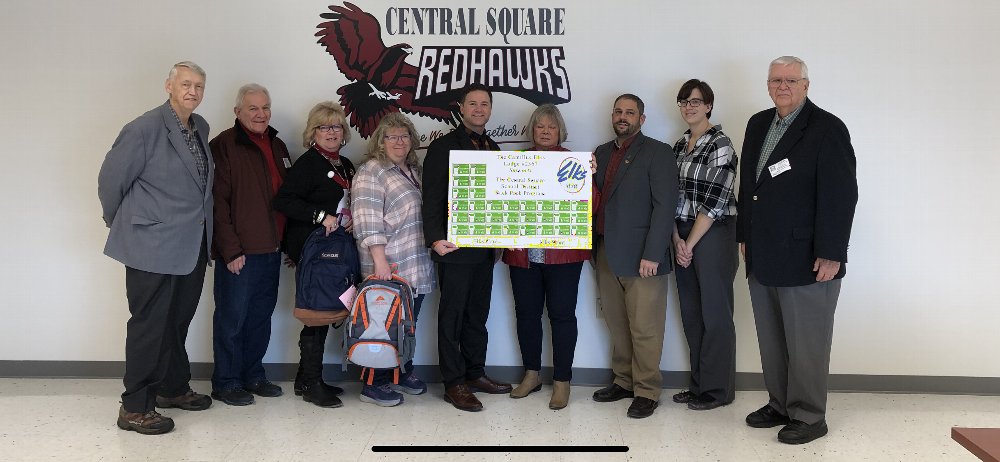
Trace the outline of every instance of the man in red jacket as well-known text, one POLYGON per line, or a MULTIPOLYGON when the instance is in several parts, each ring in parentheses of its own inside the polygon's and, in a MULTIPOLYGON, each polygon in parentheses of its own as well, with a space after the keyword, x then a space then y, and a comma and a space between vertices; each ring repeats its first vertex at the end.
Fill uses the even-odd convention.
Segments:
POLYGON ((280 246, 286 218, 272 209, 272 200, 291 164, 287 148, 270 125, 270 95, 264 87, 256 84, 246 84, 239 89, 234 110, 237 118, 234 127, 224 131, 210 142, 211 149, 217 153, 214 189, 215 223, 212 257, 216 260, 214 290, 216 307, 213 319, 213 345, 215 366, 212 378, 213 397, 229 405, 248 405, 254 402, 253 394, 265 397, 275 397, 283 394, 280 387, 267 381, 262 363, 270 339, 271 317, 276 304, 281 260, 280 246))

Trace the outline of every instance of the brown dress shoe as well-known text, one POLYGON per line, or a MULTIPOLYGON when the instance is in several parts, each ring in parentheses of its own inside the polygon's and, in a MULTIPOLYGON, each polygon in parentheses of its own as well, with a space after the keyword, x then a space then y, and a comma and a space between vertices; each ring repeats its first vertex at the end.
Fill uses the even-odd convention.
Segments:
POLYGON ((466 385, 459 385, 445 389, 444 400, 450 403, 456 408, 460 410, 474 412, 479 411, 483 409, 483 405, 472 393, 466 385))
POLYGON ((473 392, 483 392, 491 394, 506 394, 511 392, 513 388, 510 384, 502 382, 496 381, 485 375, 473 381, 467 381, 468 388, 473 392))

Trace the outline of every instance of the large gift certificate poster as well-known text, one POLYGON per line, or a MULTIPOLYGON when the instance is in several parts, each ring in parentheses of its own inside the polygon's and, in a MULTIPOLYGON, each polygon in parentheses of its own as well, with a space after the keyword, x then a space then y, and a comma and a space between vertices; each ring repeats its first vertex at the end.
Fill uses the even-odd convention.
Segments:
POLYGON ((592 244, 591 216, 592 212, 591 176, 589 166, 591 152, 518 152, 450 151, 448 240, 460 247, 542 248, 559 249, 590 249, 592 244))

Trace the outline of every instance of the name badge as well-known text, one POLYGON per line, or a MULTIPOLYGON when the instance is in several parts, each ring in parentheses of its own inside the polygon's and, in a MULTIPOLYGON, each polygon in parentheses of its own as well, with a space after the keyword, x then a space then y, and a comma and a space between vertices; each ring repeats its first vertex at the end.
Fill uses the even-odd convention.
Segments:
POLYGON ((790 164, 788 159, 786 158, 768 167, 770 173, 773 178, 791 169, 790 164))
POLYGON ((291 163, 289 159, 287 158, 282 158, 284 166, 287 168, 291 168, 291 163))

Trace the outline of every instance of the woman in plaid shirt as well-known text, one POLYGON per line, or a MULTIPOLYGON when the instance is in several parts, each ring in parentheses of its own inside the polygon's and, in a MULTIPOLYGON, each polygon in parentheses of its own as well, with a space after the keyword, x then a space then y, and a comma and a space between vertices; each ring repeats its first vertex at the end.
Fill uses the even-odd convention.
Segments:
POLYGON ((714 102, 714 93, 707 83, 692 78, 683 85, 676 96, 681 115, 690 127, 674 147, 678 167, 680 192, 673 235, 677 265, 676 276, 683 327, 689 345, 691 369, 690 390, 673 395, 674 402, 687 404, 692 410, 707 410, 731 403, 735 395, 735 329, 733 319, 734 301, 733 284, 738 267, 735 227, 736 202, 733 190, 736 176, 737 156, 731 141, 721 130, 721 126, 709 122, 714 102))
MULTIPOLYGON (((414 293, 414 320, 417 319, 424 296, 434 289, 433 265, 424 241, 421 213, 421 170, 416 153, 419 137, 411 121, 401 113, 395 112, 383 118, 370 139, 365 160, 355 175, 351 193, 351 210, 361 263, 363 277, 374 275, 381 280, 391 280, 391 265, 398 265, 398 275, 409 283, 414 293)), ((400 391, 413 395, 421 394, 427 391, 427 386, 413 374, 412 360, 405 365, 406 371, 397 384, 391 383, 392 372, 376 372, 372 385, 364 385, 360 400, 382 406, 394 406, 404 401, 400 391)))

